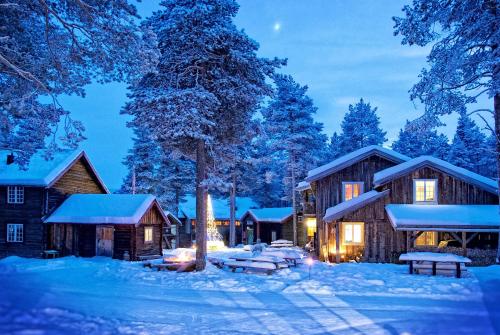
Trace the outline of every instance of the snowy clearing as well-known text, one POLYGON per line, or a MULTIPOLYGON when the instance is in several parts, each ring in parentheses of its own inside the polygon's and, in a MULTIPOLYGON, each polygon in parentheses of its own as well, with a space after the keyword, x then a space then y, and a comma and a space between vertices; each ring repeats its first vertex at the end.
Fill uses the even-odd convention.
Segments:
MULTIPOLYGON (((473 268, 461 279, 437 276, 409 275, 407 266, 390 264, 348 264, 332 265, 316 262, 312 267, 310 281, 307 265, 281 270, 272 275, 233 273, 218 269, 210 264, 203 273, 158 272, 143 268, 140 264, 98 257, 89 259, 70 257, 52 260, 28 259, 11 257, 0 261, 0 334, 7 334, 173 334, 323 334, 327 333, 344 334, 447 334, 493 334, 500 331, 500 266, 473 268)), ((251 255, 240 248, 211 254, 211 258, 251 255)))

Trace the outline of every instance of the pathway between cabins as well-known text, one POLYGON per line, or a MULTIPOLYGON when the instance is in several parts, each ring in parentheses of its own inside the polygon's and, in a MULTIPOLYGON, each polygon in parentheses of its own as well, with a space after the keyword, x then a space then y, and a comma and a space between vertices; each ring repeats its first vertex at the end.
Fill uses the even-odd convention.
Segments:
MULTIPOLYGON (((0 334, 8 334, 23 330, 52 334, 93 334, 112 333, 135 334, 140 332, 152 334, 315 334, 429 334, 494 334, 493 320, 498 320, 500 307, 495 305, 493 298, 498 299, 500 290, 497 280, 499 271, 497 267, 485 268, 478 272, 479 283, 473 278, 467 279, 494 293, 489 299, 475 294, 464 297, 456 295, 441 295, 441 299, 431 299, 425 294, 413 293, 402 289, 397 293, 388 293, 381 290, 371 293, 361 286, 358 292, 339 291, 335 294, 316 289, 310 294, 307 288, 317 282, 302 278, 279 287, 281 278, 274 275, 269 277, 244 274, 221 273, 221 277, 206 276, 206 283, 198 275, 188 289, 185 284, 193 277, 171 274, 167 276, 127 265, 127 270, 119 272, 121 265, 109 266, 89 261, 50 263, 30 260, 21 266, 0 262, 0 334), (275 287, 265 286, 262 291, 247 292, 231 283, 253 279, 267 283, 275 282, 275 287), (213 281, 223 281, 228 289, 211 289, 213 281), (129 277, 112 276, 113 270, 129 277), (170 282, 175 278, 186 281, 182 283, 170 282)), ((410 278, 401 273, 401 280, 410 278)), ((415 280, 427 280, 423 276, 415 280)), ((346 280, 338 278, 341 284, 346 280)))

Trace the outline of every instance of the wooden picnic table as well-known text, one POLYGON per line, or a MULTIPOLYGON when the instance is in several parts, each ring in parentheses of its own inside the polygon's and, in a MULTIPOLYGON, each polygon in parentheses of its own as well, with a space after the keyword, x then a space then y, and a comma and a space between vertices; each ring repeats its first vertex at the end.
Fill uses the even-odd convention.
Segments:
POLYGON ((288 267, 288 266, 285 259, 273 256, 234 256, 229 258, 238 261, 260 262, 265 263, 270 263, 275 265, 276 269, 278 269, 282 267, 288 267), (285 265, 286 266, 281 266, 281 265, 285 265))
POLYGON ((245 261, 231 260, 229 261, 224 261, 224 266, 226 266, 234 272, 238 269, 242 269, 244 271, 249 270, 254 270, 263 271, 269 275, 276 271, 277 269, 275 265, 271 263, 267 262, 249 261, 245 261))
POLYGON ((43 252, 44 258, 48 259, 51 258, 55 258, 59 257, 60 254, 59 251, 55 250, 44 250, 43 252))
POLYGON ((460 279, 462 271, 466 271, 465 264, 467 263, 471 263, 470 259, 466 257, 448 253, 419 252, 413 252, 409 253, 403 254, 399 257, 399 261, 405 261, 409 262, 409 273, 413 274, 415 269, 423 269, 425 270, 432 269, 432 275, 435 276, 438 270, 450 271, 455 269, 455 276, 460 279))

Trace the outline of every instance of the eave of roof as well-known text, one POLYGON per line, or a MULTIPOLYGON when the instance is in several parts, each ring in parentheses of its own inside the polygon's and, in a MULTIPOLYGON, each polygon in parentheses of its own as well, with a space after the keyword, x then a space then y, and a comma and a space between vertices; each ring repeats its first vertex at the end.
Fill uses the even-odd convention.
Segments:
POLYGON ((428 156, 421 156, 378 172, 374 174, 374 186, 376 187, 381 186, 397 178, 405 175, 417 169, 428 166, 433 168, 439 170, 475 185, 485 190, 498 195, 498 186, 497 182, 493 180, 470 171, 456 166, 450 163, 434 157, 428 156))
POLYGON ((241 216, 240 221, 242 221, 245 216, 249 215, 257 222, 266 222, 283 223, 294 215, 291 207, 284 207, 282 208, 272 208, 250 209, 248 210, 241 216), (275 210, 277 209, 285 211, 291 210, 289 214, 288 214, 277 216, 270 216, 270 214, 264 215, 266 216, 258 215, 267 210, 275 210))
POLYGON ((404 162, 411 159, 410 158, 394 151, 377 145, 372 145, 357 150, 338 158, 331 162, 309 171, 305 181, 310 183, 329 175, 341 170, 356 163, 373 155, 377 155, 396 163, 404 162))
POLYGON ((326 222, 331 222, 341 218, 345 215, 361 208, 389 194, 390 190, 387 190, 380 192, 373 190, 368 192, 364 193, 357 197, 348 201, 342 202, 335 206, 328 208, 323 219, 326 222))

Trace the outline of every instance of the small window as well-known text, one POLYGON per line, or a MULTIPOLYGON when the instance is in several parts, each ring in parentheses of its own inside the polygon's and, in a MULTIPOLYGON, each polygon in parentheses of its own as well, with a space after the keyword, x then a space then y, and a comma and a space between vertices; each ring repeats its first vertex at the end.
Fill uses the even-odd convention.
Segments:
POLYGON ((437 204, 437 180, 416 179, 414 182, 414 203, 424 203, 437 204))
POLYGON ((343 201, 347 201, 357 197, 363 193, 364 183, 362 182, 344 182, 342 183, 343 189, 342 193, 343 195, 343 201))
POLYGON ((151 227, 145 227, 144 230, 144 241, 145 243, 149 243, 153 241, 153 228, 151 227))
POLYGON ((23 204, 24 202, 24 187, 20 186, 8 186, 7 191, 7 202, 11 204, 23 204))
POLYGON ((348 222, 342 224, 343 228, 343 245, 364 245, 364 238, 363 234, 364 222, 348 222))
POLYGON ((428 231, 424 232, 420 235, 419 235, 415 241, 416 246, 437 246, 437 232, 428 231))
POLYGON ((23 224, 7 224, 7 242, 23 242, 23 233, 24 229, 23 228, 23 224))

